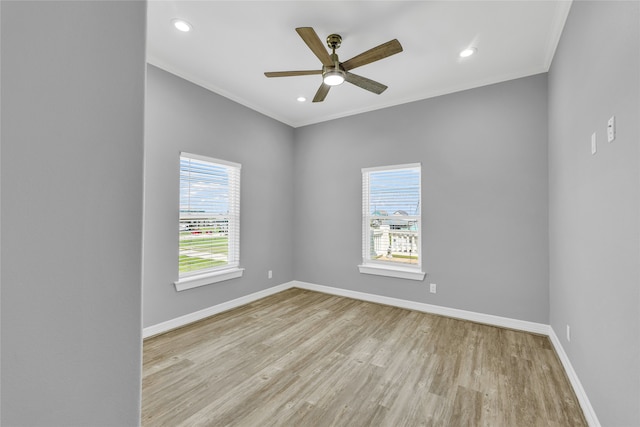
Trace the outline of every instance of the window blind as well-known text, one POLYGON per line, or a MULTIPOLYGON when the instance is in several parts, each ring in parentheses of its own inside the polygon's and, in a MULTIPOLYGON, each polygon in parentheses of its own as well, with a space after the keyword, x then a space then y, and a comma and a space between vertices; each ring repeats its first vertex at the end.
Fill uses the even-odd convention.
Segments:
POLYGON ((179 240, 179 276, 182 277, 239 266, 239 249, 240 180, 241 165, 234 163, 188 153, 181 153, 180 158, 179 240))

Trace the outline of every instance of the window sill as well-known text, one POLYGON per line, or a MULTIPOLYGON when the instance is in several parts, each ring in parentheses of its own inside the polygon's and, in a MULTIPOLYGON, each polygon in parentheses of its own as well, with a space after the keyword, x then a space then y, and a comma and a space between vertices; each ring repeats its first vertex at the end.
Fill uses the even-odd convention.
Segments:
POLYGON ((211 272, 204 274, 185 277, 174 282, 177 291, 181 291, 211 284, 236 278, 241 277, 243 274, 244 268, 235 267, 227 269, 211 272))
POLYGON ((385 266, 368 264, 366 265, 358 265, 360 273, 367 274, 391 277, 420 281, 424 280, 426 273, 416 269, 411 269, 394 266, 385 266))

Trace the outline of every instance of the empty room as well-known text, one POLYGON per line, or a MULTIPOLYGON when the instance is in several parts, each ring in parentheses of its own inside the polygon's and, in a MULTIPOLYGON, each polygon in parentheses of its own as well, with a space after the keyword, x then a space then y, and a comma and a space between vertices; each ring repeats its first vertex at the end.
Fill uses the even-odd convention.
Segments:
POLYGON ((553 1, 94 1, 0 1, 1 73, 0 186, 1 391, 0 422, 3 426, 332 426, 640 426, 640 1, 553 1))

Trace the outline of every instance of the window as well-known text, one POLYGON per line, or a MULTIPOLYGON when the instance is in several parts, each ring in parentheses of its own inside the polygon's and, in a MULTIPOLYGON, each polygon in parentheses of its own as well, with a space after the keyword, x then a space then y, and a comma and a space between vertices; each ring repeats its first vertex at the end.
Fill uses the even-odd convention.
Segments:
POLYGON ((178 291, 242 276, 242 271, 239 267, 239 243, 240 175, 241 165, 234 163, 182 152, 180 158, 179 234, 179 257, 178 261, 179 279, 175 284, 178 291))
POLYGON ((421 270, 421 167, 419 163, 362 169, 363 189, 363 263, 358 267, 361 273, 387 276, 418 280, 423 280, 425 275, 421 270))

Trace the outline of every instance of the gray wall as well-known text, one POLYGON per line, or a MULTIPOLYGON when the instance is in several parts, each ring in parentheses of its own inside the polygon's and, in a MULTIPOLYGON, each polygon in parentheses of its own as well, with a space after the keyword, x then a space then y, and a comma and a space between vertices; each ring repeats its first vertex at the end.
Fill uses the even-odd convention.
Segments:
POLYGON ((2 100, 1 158, 2 346, 2 426, 131 426, 139 424, 141 367, 141 255, 144 80, 145 70, 145 2, 19 2, 1 1, 2 100))
POLYGON ((148 65, 145 137, 145 197, 143 282, 144 308, 144 326, 149 326, 293 280, 292 259, 293 187, 293 129, 285 125, 155 67, 148 65), (177 292, 173 284, 178 277, 177 264, 179 172, 179 154, 182 150, 242 164, 241 179, 241 195, 240 266, 245 268, 244 277, 188 290, 177 292), (273 279, 267 279, 267 270, 273 270, 273 279))
POLYGON ((640 86, 640 2, 574 2, 549 74, 549 187, 551 323, 574 367, 602 424, 606 426, 640 426, 640 184, 639 150, 640 86), (617 118, 617 138, 612 144, 606 141, 607 120, 613 115, 617 118), (598 151, 594 157, 590 151, 590 139, 593 132, 597 133, 598 151), (571 342, 566 339, 566 325, 571 325, 571 342))
POLYGON ((294 275, 297 280, 535 322, 548 323, 547 150, 547 88, 546 73, 529 77, 297 129, 295 151, 295 228, 294 275), (422 162, 423 268, 429 276, 422 282, 360 274, 356 266, 361 262, 361 167, 422 162), (429 281, 438 285, 438 294, 429 294, 429 281))

